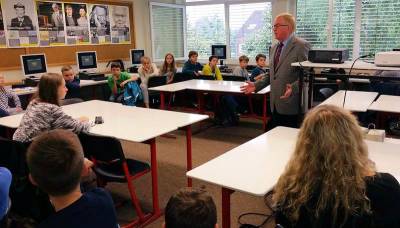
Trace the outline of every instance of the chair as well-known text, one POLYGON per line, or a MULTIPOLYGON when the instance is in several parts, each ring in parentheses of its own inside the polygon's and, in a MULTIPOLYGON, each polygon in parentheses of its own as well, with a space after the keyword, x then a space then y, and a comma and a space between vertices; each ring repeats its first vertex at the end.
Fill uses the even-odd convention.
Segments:
POLYGON ((193 74, 179 73, 177 73, 174 75, 173 82, 174 83, 190 80, 194 78, 193 74))
MULTIPOLYGON (((161 86, 166 84, 167 78, 166 76, 156 76, 154 77, 150 77, 148 83, 148 88, 154 87, 161 86)), ((153 91, 149 90, 149 99, 152 104, 160 103, 160 92, 156 91, 153 91)))
POLYGON ((216 80, 214 76, 210 75, 198 75, 200 76, 195 76, 194 79, 203 80, 216 80))
POLYGON ((30 143, 23 143, 0 137, 0 165, 9 169, 13 176, 9 194, 12 202, 11 212, 24 217, 29 217, 39 222, 48 217, 53 212, 53 208, 48 198, 47 194, 38 189, 38 188, 30 183, 28 176, 29 173, 26 161, 26 152, 30 143))
MULTIPOLYGON (((94 165, 93 169, 97 176, 98 185, 103 187, 109 182, 127 183, 129 192, 130 192, 131 202, 137 213, 139 218, 139 222, 145 220, 145 216, 140 206, 132 181, 149 172, 150 172, 150 165, 146 163, 132 159, 125 158, 121 144, 119 140, 113 137, 100 136, 96 136, 92 134, 85 133, 81 133, 79 137, 86 157, 93 161, 94 165)), ((136 219, 131 223, 137 223, 136 219)))
POLYGON ((246 81, 246 78, 244 77, 239 76, 227 75, 222 75, 224 81, 242 81, 242 82, 246 81))
POLYGON ((319 91, 320 93, 323 97, 325 99, 329 98, 334 92, 333 89, 329 88, 321 88, 319 91))

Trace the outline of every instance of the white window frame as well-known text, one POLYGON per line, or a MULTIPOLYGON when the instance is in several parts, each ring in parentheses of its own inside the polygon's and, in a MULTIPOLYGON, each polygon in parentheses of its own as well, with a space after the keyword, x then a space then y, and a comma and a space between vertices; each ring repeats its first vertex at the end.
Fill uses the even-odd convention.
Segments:
POLYGON ((158 6, 174 8, 179 8, 183 10, 183 48, 184 52, 183 57, 178 57, 174 59, 177 60, 182 60, 186 59, 186 55, 187 51, 186 52, 187 47, 186 34, 186 9, 185 5, 174 4, 170 4, 157 2, 151 2, 153 1, 149 2, 150 14, 150 26, 151 40, 152 54, 152 58, 154 62, 159 61, 164 61, 164 59, 156 59, 155 56, 155 49, 153 27, 153 14, 152 7, 154 6, 158 6))
MULTIPOLYGON (((275 0, 206 0, 208 1, 190 2, 185 2, 185 6, 194 6, 207 5, 224 4, 225 20, 225 40, 227 48, 227 59, 226 59, 228 63, 236 60, 238 59, 232 59, 231 56, 230 43, 230 39, 229 12, 229 6, 232 5, 242 4, 261 3, 265 3, 270 2, 272 7, 271 6, 271 10, 272 10, 275 0)), ((188 53, 188 50, 186 50, 186 45, 185 47, 185 53, 188 53)), ((186 42, 186 33, 185 35, 185 44, 186 42)), ((185 23, 186 21, 186 13, 185 15, 185 23)), ((186 22, 185 24, 185 32, 186 30, 186 22)), ((271 43, 273 43, 273 40, 271 40, 271 43)), ((205 59, 200 59, 203 60, 207 60, 205 59)), ((271 32, 272 34, 272 29, 271 32)))
MULTIPOLYGON (((352 60, 353 59, 357 59, 360 55, 360 49, 361 45, 360 43, 361 39, 362 9, 362 0, 355 0, 354 16, 353 35, 352 60)), ((334 0, 327 0, 329 3, 329 10, 328 15, 329 13, 328 22, 328 29, 327 34, 328 32, 327 38, 328 36, 327 48, 332 48, 332 32, 333 24, 332 19, 333 11, 335 11, 334 6, 334 0)), ((297 5, 296 7, 296 12, 297 10, 297 5)), ((296 4, 297 4, 297 0, 296 0, 296 4)))

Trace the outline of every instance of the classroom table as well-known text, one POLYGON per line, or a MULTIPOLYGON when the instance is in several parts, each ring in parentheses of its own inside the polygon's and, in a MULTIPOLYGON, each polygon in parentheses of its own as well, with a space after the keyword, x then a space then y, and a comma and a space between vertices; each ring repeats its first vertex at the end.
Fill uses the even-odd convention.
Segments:
POLYGON ((387 123, 388 118, 392 118, 393 117, 398 118, 400 115, 400 96, 384 95, 380 95, 378 99, 371 104, 367 110, 377 112, 377 116, 376 127, 381 128, 385 128, 387 123))
MULTIPOLYGON (((238 191, 258 196, 263 196, 274 187, 280 176, 284 171, 286 165, 290 159, 297 139, 298 129, 283 127, 277 127, 251 140, 188 172, 186 176, 217 185, 222 187, 222 228, 230 228, 230 196, 233 192, 238 191)), ((398 144, 367 141, 370 159, 375 162, 377 171, 390 173, 400 181, 400 170, 397 165, 400 164, 400 153, 398 144)))
POLYGON ((379 71, 400 71, 400 67, 390 67, 376 66, 375 64, 366 62, 361 60, 357 60, 353 66, 353 61, 346 61, 343 63, 338 64, 330 63, 314 63, 309 61, 297 62, 291 64, 291 66, 301 69, 300 81, 304 81, 304 79, 307 75, 308 82, 307 93, 305 93, 305 99, 303 100, 307 102, 307 108, 311 108, 313 103, 313 86, 315 78, 326 78, 326 77, 339 79, 346 80, 351 78, 353 79, 372 80, 394 80, 399 81, 400 77, 388 75, 375 75, 379 71), (325 69, 331 69, 336 70, 341 69, 347 73, 342 74, 336 73, 328 73, 321 74, 320 72, 325 69), (350 70, 351 68, 353 72, 349 76, 350 70))
POLYGON ((330 97, 328 98, 320 104, 318 105, 326 105, 324 104, 334 105, 339 107, 343 107, 345 109, 354 112, 366 112, 371 104, 379 94, 376 92, 353 91, 351 91, 347 90, 339 90, 334 94, 330 97))
MULTIPOLYGON (((152 189, 153 205, 153 214, 151 218, 145 222, 147 224, 159 217, 162 213, 159 206, 158 191, 157 161, 156 158, 156 137, 163 135, 175 130, 182 128, 186 130, 187 154, 187 171, 192 168, 191 128, 192 123, 193 124, 209 118, 205 115, 191 114, 137 107, 123 106, 122 104, 96 100, 93 100, 85 102, 63 106, 63 110, 69 115, 75 118, 82 116, 88 117, 90 121, 94 121, 96 116, 103 116, 104 123, 93 126, 89 132, 97 135, 114 137, 123 140, 133 142, 150 144, 151 160, 152 189)), ((19 114, 11 116, 0 118, 0 125, 10 128, 17 128, 22 118, 23 114, 19 114)), ((191 186, 191 179, 188 177, 188 185, 191 186)))
MULTIPOLYGON (((19 88, 14 88, 13 91, 16 95, 22 96, 23 95, 29 95, 33 94, 37 91, 37 87, 23 87, 19 88)), ((98 81, 92 80, 80 80, 80 86, 82 87, 98 85, 106 84, 107 82, 107 80, 102 80, 98 81)))
POLYGON ((378 99, 369 106, 368 110, 373 111, 383 112, 392 113, 400 113, 400 96, 382 95, 380 95, 378 99))
MULTIPOLYGON (((243 95, 244 93, 240 91, 240 87, 245 84, 245 82, 231 81, 204 80, 203 80, 193 79, 191 80, 169 84, 156 87, 149 88, 149 90, 154 91, 160 92, 160 108, 163 109, 165 108, 165 93, 174 93, 179 91, 188 90, 192 90, 197 92, 199 108, 198 107, 199 113, 204 114, 204 93, 223 94, 243 95)), ((263 97, 263 116, 262 114, 263 127, 264 131, 266 129, 267 119, 267 96, 270 91, 270 86, 268 86, 263 89, 257 92, 258 93, 253 93, 247 96, 259 95, 263 97)), ((251 113, 251 117, 257 118, 255 114, 251 113)), ((252 113, 253 109, 250 101, 250 109, 252 113)))

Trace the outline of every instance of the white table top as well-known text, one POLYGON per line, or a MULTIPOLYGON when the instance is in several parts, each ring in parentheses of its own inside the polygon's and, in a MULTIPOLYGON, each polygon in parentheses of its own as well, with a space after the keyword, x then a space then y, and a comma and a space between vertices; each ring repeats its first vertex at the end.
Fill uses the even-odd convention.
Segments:
POLYGON ((396 113, 400 113, 400 96, 381 95, 376 101, 372 103, 368 109, 368 110, 377 111, 387 112, 396 113))
MULTIPOLYGON (((301 66, 309 68, 309 67, 318 68, 335 68, 350 69, 352 64, 353 64, 353 61, 346 61, 342 64, 319 63, 313 63, 309 61, 306 61, 302 62, 297 62, 290 64, 293 66, 301 66)), ((383 67, 377 66, 374 64, 365 62, 361 60, 359 60, 354 64, 353 69, 356 70, 373 70, 400 71, 400 67, 383 67)))
POLYGON ((94 85, 105 84, 107 83, 107 80, 96 81, 92 80, 80 80, 80 87, 90 86, 94 85))
MULTIPOLYGON (((187 126, 208 118, 208 116, 206 115, 191 114, 153 109, 149 109, 137 107, 123 106, 122 104, 96 100, 63 106, 63 110, 69 115, 75 118, 82 116, 86 116, 93 122, 96 116, 102 116, 104 121, 103 124, 93 126, 90 130, 90 133, 106 136, 112 136, 122 140, 137 142, 142 142, 170 132, 176 130, 181 127, 187 126)), ((16 115, 0 118, 0 125, 12 128, 17 128, 22 118, 23 113, 16 115)))
MULTIPOLYGON (((297 139, 298 129, 282 127, 278 127, 225 153, 218 157, 188 172, 187 176, 204 181, 233 190, 248 193, 253 195, 262 196, 266 194, 276 183, 281 174, 283 173, 286 165, 290 159, 297 139)), ((397 165, 400 164, 400 152, 397 144, 388 143, 372 142, 367 141, 370 156, 371 160, 375 162, 378 171, 390 173, 400 181, 400 170, 397 165)))
POLYGON ((330 97, 320 104, 321 105, 327 104, 334 105, 339 107, 343 107, 344 99, 346 93, 345 105, 344 103, 344 108, 350 111, 359 112, 366 112, 368 108, 378 95, 379 94, 375 92, 353 91, 349 91, 345 92, 345 90, 342 90, 338 91, 330 97))
MULTIPOLYGON (((215 92, 241 93, 240 88, 246 82, 230 81, 205 80, 204 80, 193 79, 193 80, 184 81, 182 82, 169 84, 161 86, 149 88, 149 90, 157 91, 170 92, 175 92, 187 89, 194 90, 206 91, 215 92)), ((260 91, 255 94, 265 94, 270 92, 270 86, 268 86, 260 91)))
MULTIPOLYGON (((14 88, 13 91, 18 95, 27 95, 35 93, 37 91, 37 87, 25 87, 21 88, 14 88)), ((80 80, 80 86, 83 87, 89 86, 102 84, 106 84, 107 82, 107 80, 96 81, 92 80, 80 80)))

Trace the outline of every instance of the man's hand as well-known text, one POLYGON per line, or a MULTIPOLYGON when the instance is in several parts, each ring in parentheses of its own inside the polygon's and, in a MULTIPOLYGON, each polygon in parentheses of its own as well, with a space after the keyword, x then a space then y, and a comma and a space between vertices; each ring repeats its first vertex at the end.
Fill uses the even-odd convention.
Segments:
POLYGON ((254 83, 249 81, 247 83, 240 87, 241 92, 244 92, 245 94, 249 94, 253 92, 255 92, 256 89, 254 83))
POLYGON ((292 86, 291 84, 287 84, 286 86, 286 90, 283 96, 279 97, 282 99, 284 99, 289 98, 292 94, 292 86))

